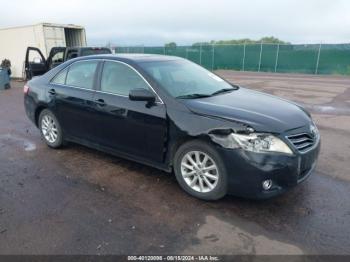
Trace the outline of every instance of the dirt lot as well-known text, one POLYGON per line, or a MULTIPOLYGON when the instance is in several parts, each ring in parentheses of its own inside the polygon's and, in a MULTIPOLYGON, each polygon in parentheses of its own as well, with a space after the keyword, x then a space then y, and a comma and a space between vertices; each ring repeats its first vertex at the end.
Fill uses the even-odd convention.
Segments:
POLYGON ((201 254, 350 254, 350 78, 338 77, 321 77, 298 75, 243 73, 228 71, 218 71, 221 75, 232 82, 293 100, 307 107, 313 114, 322 136, 322 149, 317 169, 309 180, 282 196, 266 201, 252 201, 229 196, 217 202, 204 202, 186 195, 178 186, 173 176, 152 168, 114 157, 80 146, 72 144, 61 150, 51 150, 42 141, 38 131, 26 117, 23 109, 22 82, 13 82, 12 90, 0 91, 0 254, 201 254))

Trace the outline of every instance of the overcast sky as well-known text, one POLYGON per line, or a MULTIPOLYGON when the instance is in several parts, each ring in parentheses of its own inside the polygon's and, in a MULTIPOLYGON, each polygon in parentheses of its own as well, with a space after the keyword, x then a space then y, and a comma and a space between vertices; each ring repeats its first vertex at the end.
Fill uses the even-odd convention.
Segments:
POLYGON ((220 0, 101 0, 97 1, 67 0, 56 1, 40 0, 25 1, 15 0, 1 1, 0 27, 18 26, 43 22, 74 24, 85 26, 87 35, 88 44, 93 45, 111 42, 117 45, 161 45, 172 40, 180 44, 190 44, 196 41, 203 41, 245 38, 259 39, 264 36, 274 36, 293 43, 339 43, 343 42, 350 43, 350 0, 220 0))

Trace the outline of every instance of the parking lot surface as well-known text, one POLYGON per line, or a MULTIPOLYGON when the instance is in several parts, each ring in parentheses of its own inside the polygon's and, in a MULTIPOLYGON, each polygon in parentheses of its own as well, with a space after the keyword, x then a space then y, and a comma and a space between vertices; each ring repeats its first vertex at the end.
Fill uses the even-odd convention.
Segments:
POLYGON ((26 117, 23 106, 22 82, 12 82, 12 89, 0 91, 0 254, 238 254, 350 254, 350 78, 342 77, 233 72, 229 71, 217 71, 226 79, 237 84, 292 100, 303 105, 310 110, 321 133, 322 147, 317 167, 313 175, 305 182, 283 195, 273 199, 262 201, 248 200, 230 196, 216 202, 206 202, 190 197, 179 188, 174 177, 156 169, 108 155, 82 146, 71 144, 60 150, 49 149, 41 139, 38 131, 26 117))

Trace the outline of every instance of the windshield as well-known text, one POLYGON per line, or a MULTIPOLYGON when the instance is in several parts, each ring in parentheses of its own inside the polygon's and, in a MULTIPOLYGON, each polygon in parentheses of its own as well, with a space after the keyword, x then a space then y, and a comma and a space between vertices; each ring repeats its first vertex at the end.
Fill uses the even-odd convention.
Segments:
POLYGON ((209 71, 193 63, 186 60, 171 60, 173 61, 168 61, 146 62, 140 63, 141 67, 148 73, 172 96, 176 98, 196 98, 210 96, 220 93, 222 91, 235 90, 235 88, 225 81, 209 71))

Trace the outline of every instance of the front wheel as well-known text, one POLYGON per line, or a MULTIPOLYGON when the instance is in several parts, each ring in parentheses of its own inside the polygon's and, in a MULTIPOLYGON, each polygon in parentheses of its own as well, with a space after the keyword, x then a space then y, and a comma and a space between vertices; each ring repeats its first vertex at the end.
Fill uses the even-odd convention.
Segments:
POLYGON ((55 148, 59 148, 63 143, 63 136, 61 127, 57 119, 53 113, 49 110, 48 109, 44 109, 40 114, 39 119, 39 126, 41 133, 42 136, 49 147, 55 148))
POLYGON ((204 142, 195 140, 186 143, 177 150, 174 160, 174 169, 177 181, 184 190, 191 195, 204 200, 216 200, 221 198, 227 194, 227 176, 226 169, 220 156, 212 145, 204 142))

